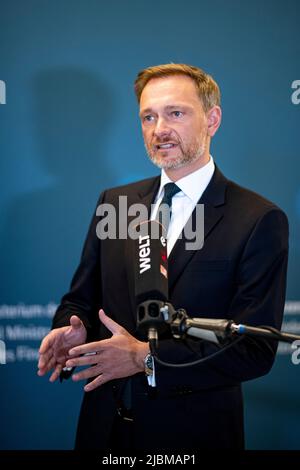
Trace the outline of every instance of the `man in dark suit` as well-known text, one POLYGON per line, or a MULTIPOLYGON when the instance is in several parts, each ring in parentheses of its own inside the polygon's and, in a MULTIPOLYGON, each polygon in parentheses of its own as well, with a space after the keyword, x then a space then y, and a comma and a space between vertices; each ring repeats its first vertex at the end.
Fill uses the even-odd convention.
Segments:
MULTIPOLYGON (((246 337, 221 354, 193 366, 176 368, 164 366, 150 358, 148 341, 137 332, 132 260, 127 239, 110 237, 100 240, 96 231, 100 218, 95 213, 86 239, 80 264, 73 279, 70 291, 63 298, 54 318, 52 331, 44 339, 40 349, 39 376, 53 369, 50 381, 57 380, 64 367, 88 366, 83 370, 73 373, 73 380, 88 379, 79 421, 76 444, 78 449, 132 448, 145 450, 203 448, 241 449, 244 445, 243 410, 241 383, 269 372, 274 360, 277 345, 262 338, 246 337)), ((288 248, 288 224, 285 214, 273 203, 225 178, 216 166, 210 154, 210 142, 221 122, 220 94, 215 80, 200 69, 182 64, 167 64, 146 69, 139 74, 135 84, 145 145, 151 160, 162 169, 161 176, 105 191, 101 195, 97 205, 109 204, 116 210, 117 220, 119 216, 119 196, 126 196, 128 207, 136 203, 144 204, 151 219, 156 218, 159 206, 170 189, 172 214, 168 229, 169 298, 175 308, 185 308, 191 317, 231 318, 237 323, 272 326, 280 329, 284 305, 288 248), (189 219, 195 217, 197 202, 204 204, 204 246, 200 249, 187 249, 184 228, 189 219)), ((180 364, 211 356, 218 347, 207 341, 189 339, 175 340, 169 331, 159 339, 158 356, 164 361, 180 364)))

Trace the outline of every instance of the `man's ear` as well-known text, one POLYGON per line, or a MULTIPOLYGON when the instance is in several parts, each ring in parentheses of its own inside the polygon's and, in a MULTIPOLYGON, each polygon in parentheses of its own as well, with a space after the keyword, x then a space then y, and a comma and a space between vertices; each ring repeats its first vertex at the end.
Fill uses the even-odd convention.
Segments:
POLYGON ((214 135, 217 131, 221 123, 222 113, 221 108, 218 106, 214 106, 207 112, 208 128, 208 136, 213 137, 214 135))

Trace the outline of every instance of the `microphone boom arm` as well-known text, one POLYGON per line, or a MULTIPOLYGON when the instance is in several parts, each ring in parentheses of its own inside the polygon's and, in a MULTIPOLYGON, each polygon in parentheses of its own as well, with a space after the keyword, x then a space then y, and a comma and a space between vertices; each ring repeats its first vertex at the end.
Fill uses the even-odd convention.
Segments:
POLYGON ((258 337, 262 337, 283 342, 291 343, 296 340, 300 340, 300 335, 292 334, 286 332, 282 332, 270 326, 250 326, 243 324, 237 324, 232 320, 223 319, 197 318, 191 318, 184 309, 175 310, 171 303, 156 300, 151 300, 141 303, 138 307, 138 328, 145 332, 148 331, 148 339, 153 346, 157 346, 158 337, 158 333, 166 330, 167 325, 169 325, 174 338, 179 339, 186 335, 196 337, 219 344, 221 340, 235 337, 239 335, 246 335, 258 337))

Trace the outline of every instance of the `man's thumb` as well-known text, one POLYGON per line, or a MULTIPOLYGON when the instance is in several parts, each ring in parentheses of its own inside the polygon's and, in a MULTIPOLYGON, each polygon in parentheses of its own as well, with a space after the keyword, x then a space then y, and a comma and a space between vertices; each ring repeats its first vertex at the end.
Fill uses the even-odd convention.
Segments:
POLYGON ((104 310, 100 308, 99 313, 99 317, 101 322, 109 329, 111 333, 116 334, 120 334, 123 329, 121 326, 105 314, 104 310))
POLYGON ((83 324, 79 317, 78 317, 75 315, 73 315, 70 319, 70 325, 75 329, 77 329, 83 326, 83 324))

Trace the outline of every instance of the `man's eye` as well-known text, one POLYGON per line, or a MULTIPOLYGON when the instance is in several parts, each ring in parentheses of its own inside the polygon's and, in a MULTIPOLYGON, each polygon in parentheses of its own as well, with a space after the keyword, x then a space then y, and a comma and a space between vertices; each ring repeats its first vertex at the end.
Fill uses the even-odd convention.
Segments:
POLYGON ((172 114, 176 117, 180 117, 184 114, 180 111, 173 111, 173 113, 172 114))
POLYGON ((155 118, 151 115, 147 115, 143 117, 143 121, 150 122, 152 122, 154 119, 155 118))

